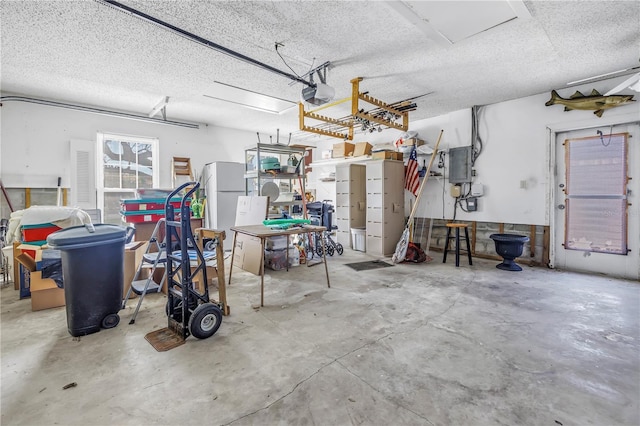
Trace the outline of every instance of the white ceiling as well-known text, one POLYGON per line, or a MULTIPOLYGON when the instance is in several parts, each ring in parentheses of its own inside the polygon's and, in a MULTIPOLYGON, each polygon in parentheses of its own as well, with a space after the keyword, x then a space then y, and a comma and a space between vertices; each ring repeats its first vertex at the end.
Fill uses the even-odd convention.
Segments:
MULTIPOLYGON (((352 78, 362 76, 361 90, 388 103, 427 94, 417 100, 418 109, 409 115, 412 121, 478 105, 484 105, 564 88, 567 82, 640 65, 640 1, 567 1, 483 2, 506 4, 519 17, 451 44, 436 31, 438 25, 458 39, 478 19, 478 2, 408 2, 354 1, 161 1, 123 0, 124 4, 222 46, 291 74, 274 49, 276 41, 283 45, 278 50, 297 74, 305 74, 310 68, 330 60, 327 83, 336 89, 336 100, 350 95, 352 78), (430 15, 432 26, 414 13, 430 15)), ((298 132, 298 108, 276 115, 220 100, 220 82, 297 103, 303 85, 187 39, 96 1, 1 1, 1 88, 3 96, 13 94, 76 103, 146 115, 166 96, 171 97, 166 108, 166 119, 202 123, 270 133, 298 132)), ((343 117, 348 104, 323 110, 326 115, 343 117)))

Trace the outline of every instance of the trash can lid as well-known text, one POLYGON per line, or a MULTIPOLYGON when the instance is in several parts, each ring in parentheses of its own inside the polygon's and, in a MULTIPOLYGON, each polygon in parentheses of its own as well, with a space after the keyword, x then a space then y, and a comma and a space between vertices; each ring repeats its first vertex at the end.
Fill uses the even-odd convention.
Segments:
POLYGON ((109 242, 121 239, 124 241, 126 229, 115 225, 103 224, 99 224, 93 225, 84 225, 66 228, 48 235, 47 242, 51 247, 58 248, 62 248, 78 244, 109 242), (93 227, 94 232, 90 232, 93 227))

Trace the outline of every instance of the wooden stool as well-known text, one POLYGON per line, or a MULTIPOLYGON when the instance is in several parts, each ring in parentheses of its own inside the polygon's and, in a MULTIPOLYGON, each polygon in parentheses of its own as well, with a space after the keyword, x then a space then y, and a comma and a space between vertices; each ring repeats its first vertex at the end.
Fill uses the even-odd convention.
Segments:
POLYGON ((456 259, 455 266, 458 267, 460 262, 459 263, 460 253, 460 228, 464 228, 467 250, 469 265, 472 265, 472 261, 469 238, 468 233, 467 224, 459 223, 446 223, 447 230, 447 234, 445 248, 444 250, 443 263, 446 263, 447 253, 449 249, 449 244, 451 237, 451 229, 454 228, 456 233, 455 237, 456 243, 455 251, 456 259))

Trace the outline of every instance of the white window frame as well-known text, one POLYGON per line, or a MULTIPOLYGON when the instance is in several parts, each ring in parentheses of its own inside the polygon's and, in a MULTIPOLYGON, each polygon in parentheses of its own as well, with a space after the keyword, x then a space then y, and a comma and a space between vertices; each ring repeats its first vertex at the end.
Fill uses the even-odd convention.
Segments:
MULTIPOLYGON (((96 160, 96 179, 97 201, 98 208, 103 212, 103 217, 107 217, 104 202, 104 197, 106 193, 121 192, 131 192, 131 198, 135 198, 137 188, 106 188, 104 185, 104 141, 109 139, 124 142, 150 144, 152 147, 152 165, 153 163, 152 176, 153 188, 159 187, 159 139, 154 137, 135 136, 108 132, 98 132, 97 137, 96 160)), ((135 180, 137 185, 138 179, 135 180)))
POLYGON ((564 245, 565 249, 609 254, 628 255, 628 205, 627 201, 628 171, 628 133, 622 132, 609 135, 608 143, 606 137, 591 136, 567 139, 564 143, 565 147, 565 168, 566 172, 565 185, 565 232, 564 245), (620 146, 608 156, 601 150, 611 146, 611 136, 615 137, 614 144, 620 146), (606 176, 596 173, 585 173, 584 169, 591 170, 595 168, 600 172, 606 170, 606 176), (595 248, 591 246, 592 242, 583 237, 597 236, 595 248), (587 153, 579 153, 586 145, 587 153), (610 240, 620 243, 610 245, 610 240), (577 237, 581 237, 586 242, 582 243, 577 237), (579 152, 574 155, 572 148, 579 152), (589 226, 598 228, 591 230, 589 226), (575 162, 574 169, 570 166, 575 162), (578 158, 573 159, 572 154, 578 158), (577 222, 577 226, 571 222, 577 222), (571 180, 575 178, 575 183, 571 180))

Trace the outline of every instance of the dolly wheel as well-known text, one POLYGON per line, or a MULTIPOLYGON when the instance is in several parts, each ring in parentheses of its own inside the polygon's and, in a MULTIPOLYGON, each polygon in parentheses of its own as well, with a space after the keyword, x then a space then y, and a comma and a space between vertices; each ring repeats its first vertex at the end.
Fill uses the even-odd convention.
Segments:
POLYGON ((336 251, 337 251, 339 255, 342 255, 344 251, 343 245, 339 243, 338 243, 336 247, 336 251))
POLYGON ((189 319, 189 328, 190 334, 199 339, 205 339, 215 334, 221 324, 222 318, 222 311, 217 305, 210 303, 205 303, 198 306, 193 312, 189 319))
POLYGON ((103 319, 101 323, 102 328, 107 329, 113 328, 117 326, 119 323, 120 319, 118 315, 116 314, 110 314, 103 318, 103 319))

